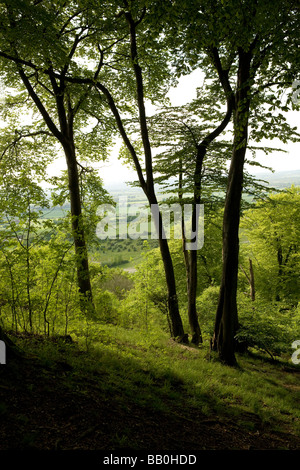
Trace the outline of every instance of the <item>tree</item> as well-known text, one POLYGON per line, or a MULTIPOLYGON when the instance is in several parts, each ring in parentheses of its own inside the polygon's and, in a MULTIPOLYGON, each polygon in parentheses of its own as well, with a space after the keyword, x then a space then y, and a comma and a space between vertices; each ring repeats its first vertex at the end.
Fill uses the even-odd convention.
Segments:
MULTIPOLYGON (((14 130, 18 125, 18 115, 3 106, 1 110, 6 116, 6 127, 2 129, 0 144, 1 159, 0 164, 0 211, 1 233, 0 251, 1 269, 1 292, 2 320, 3 324, 10 325, 12 330, 17 331, 19 327, 26 331, 37 331, 40 325, 44 324, 44 332, 48 334, 50 325, 48 317, 53 293, 65 264, 65 259, 73 246, 72 240, 59 236, 59 222, 46 217, 44 213, 50 211, 50 201, 48 195, 42 185, 49 183, 50 179, 47 175, 47 165, 51 159, 53 148, 49 145, 45 149, 45 136, 43 132, 30 133, 28 129, 14 130)), ((70 257, 67 267, 71 270, 70 257)))
MULTIPOLYGON (((195 234, 197 242, 193 244, 198 246, 199 228, 199 215, 198 210, 201 203, 211 203, 214 198, 213 192, 220 192, 224 183, 225 166, 230 142, 214 142, 224 131, 231 118, 232 108, 231 97, 228 96, 226 110, 221 112, 220 109, 222 101, 218 84, 208 83, 198 88, 198 97, 187 105, 177 108, 166 108, 157 115, 151 119, 151 128, 157 145, 167 149, 157 155, 156 171, 161 175, 156 179, 170 192, 174 191, 179 193, 177 199, 184 208, 184 201, 192 203, 191 232, 195 234), (170 178, 175 178, 175 184, 170 178)), ((188 315, 193 344, 199 344, 202 340, 201 329, 199 323, 196 304, 198 277, 198 249, 188 249, 187 239, 190 237, 186 230, 182 217, 182 245, 186 270, 188 307, 188 315)), ((207 212, 204 217, 210 217, 207 212)), ((174 196, 170 198, 174 202, 174 196)))
MULTIPOLYGON (((1 39, 2 77, 8 86, 14 86, 20 89, 20 80, 40 115, 46 127, 42 132, 47 133, 59 141, 63 149, 68 169, 68 184, 71 209, 71 221, 76 255, 78 288, 82 303, 82 309, 88 313, 93 313, 92 293, 90 280, 88 254, 85 235, 80 188, 78 157, 80 146, 78 142, 80 127, 88 123, 87 115, 99 118, 99 114, 94 114, 88 99, 90 87, 77 88, 66 82, 65 77, 81 55, 83 42, 90 38, 88 19, 82 18, 82 7, 75 2, 68 2, 68 5, 60 5, 55 2, 34 2, 24 1, 17 3, 10 1, 5 2, 1 9, 1 39)), ((111 140, 107 137, 99 139, 99 131, 104 132, 102 122, 98 121, 89 134, 108 144, 111 140)), ((101 62, 92 78, 96 79, 101 69, 101 62)), ((106 149, 101 149, 104 156, 106 149)))
POLYGON ((176 32, 175 48, 181 52, 177 65, 178 69, 204 67, 208 76, 216 73, 227 95, 233 98, 233 147, 228 179, 223 222, 223 273, 212 346, 219 351, 220 359, 228 364, 235 364, 235 337, 238 327, 238 316, 236 300, 239 247, 239 225, 245 160, 249 137, 249 125, 251 130, 251 137, 255 142, 264 137, 270 138, 279 136, 283 140, 297 138, 295 131, 288 126, 283 112, 291 108, 291 102, 281 102, 278 98, 278 87, 288 89, 299 72, 298 38, 296 32, 299 27, 299 9, 296 2, 251 1, 243 2, 233 0, 224 2, 213 2, 209 0, 201 2, 189 2, 188 6, 183 2, 178 2, 171 7, 171 31, 176 32), (280 121, 282 129, 278 132, 280 121))
MULTIPOLYGON (((220 291, 219 305, 217 310, 214 340, 221 359, 228 364, 235 364, 235 336, 238 330, 238 319, 236 299, 239 252, 239 229, 241 198, 243 189, 243 179, 245 158, 248 140, 249 117, 253 104, 253 95, 260 93, 255 88, 263 83, 266 88, 270 88, 270 82, 269 75, 272 70, 265 71, 266 60, 273 61, 273 67, 277 66, 277 72, 279 76, 283 73, 282 64, 282 49, 285 39, 274 30, 274 22, 279 19, 274 17, 274 5, 259 5, 255 2, 243 9, 243 25, 250 29, 244 44, 236 44, 238 59, 234 112, 234 128, 233 149, 228 181, 223 223, 223 276, 220 291), (279 40, 279 49, 277 57, 274 49, 278 44, 279 40), (269 16, 272 12, 272 24, 269 16)), ((276 13, 279 17, 280 26, 284 17, 286 29, 284 33, 293 37, 294 13, 290 6, 279 4, 276 9, 276 13)), ((213 48, 212 52, 220 77, 224 77, 224 70, 219 70, 220 66, 218 52, 213 48)), ((285 61, 289 60, 290 55, 286 54, 285 61)), ((259 99, 265 100, 262 93, 259 99)))
MULTIPOLYGON (((140 135, 144 152, 146 179, 144 178, 141 166, 136 153, 129 139, 121 122, 120 117, 110 95, 102 88, 111 104, 111 108, 114 114, 118 124, 119 130, 124 140, 125 145, 130 153, 136 168, 140 184, 146 196, 151 207, 158 207, 158 201, 155 193, 153 172, 152 153, 149 135, 145 104, 145 95, 143 71, 140 64, 137 43, 137 28, 143 20, 146 13, 146 8, 144 7, 140 16, 136 21, 128 3, 124 1, 124 9, 118 15, 125 18, 128 25, 130 36, 130 55, 131 63, 134 73, 136 89, 136 96, 140 129, 140 135)), ((163 235, 162 217, 159 210, 154 218, 158 235, 160 250, 163 262, 168 292, 168 308, 170 319, 171 335, 179 339, 179 341, 186 341, 181 318, 179 312, 175 278, 173 265, 167 239, 163 235)))
MULTIPOLYGON (((117 84, 112 81, 105 82, 105 77, 93 81, 89 78, 71 77, 67 78, 74 83, 95 85, 96 89, 105 97, 113 115, 118 129, 131 160, 137 172, 139 183, 145 194, 151 207, 159 207, 154 187, 152 152, 149 136, 149 132, 145 105, 146 95, 151 98, 156 94, 156 100, 161 99, 162 94, 161 89, 167 79, 166 64, 162 59, 159 40, 151 42, 151 52, 155 53, 157 61, 150 75, 155 78, 153 84, 149 78, 145 87, 145 75, 141 64, 145 61, 145 55, 150 54, 146 48, 141 55, 138 51, 138 40, 143 41, 147 25, 140 29, 146 14, 146 8, 132 7, 124 0, 120 11, 118 1, 116 5, 115 17, 119 20, 118 29, 124 31, 124 24, 127 29, 128 42, 119 42, 117 55, 126 60, 124 65, 119 58, 118 65, 118 73, 122 80, 118 79, 117 84), (126 120, 122 119, 121 112, 124 107, 123 102, 125 96, 129 103, 133 103, 136 107, 132 113, 139 123, 139 130, 138 137, 141 145, 135 145, 130 137, 130 131, 126 129, 126 120), (145 168, 145 177, 139 158, 139 146, 142 146, 145 168), (129 58, 132 74, 128 72, 127 62, 129 58), (161 77, 163 82, 158 86, 161 77)), ((170 317, 171 335, 182 341, 186 341, 186 337, 179 312, 175 278, 168 242, 163 235, 162 220, 161 213, 158 211, 154 218, 158 235, 160 250, 163 261, 168 293, 168 305, 170 317)), ((124 111, 129 112, 127 106, 124 111)))
MULTIPOLYGON (((59 141, 63 147, 68 167, 73 229, 73 234, 78 253, 78 280, 81 292, 91 298, 87 253, 81 214, 78 174, 74 136, 74 123, 85 103, 89 103, 93 117, 101 116, 102 104, 107 103, 111 110, 118 128, 136 167, 141 185, 148 198, 150 205, 157 205, 153 182, 152 158, 145 111, 145 85, 137 43, 137 28, 144 19, 146 10, 135 5, 131 9, 126 2, 122 2, 122 6, 117 2, 113 5, 109 2, 99 5, 91 3, 79 5, 75 2, 68 2, 58 7, 54 1, 46 6, 42 1, 33 5, 25 0, 18 8, 13 2, 8 2, 2 12, 3 24, 7 27, 2 36, 2 48, 0 55, 5 61, 13 64, 28 92, 44 119, 50 131, 59 141), (140 124, 140 133, 145 159, 146 179, 144 179, 137 153, 129 138, 120 116, 120 108, 128 113, 135 94, 137 99, 137 114, 140 124), (43 54, 25 46, 25 41, 20 43, 18 39, 27 27, 32 43, 35 37, 42 36, 45 40, 39 47, 43 54), (52 108, 56 111, 57 125, 42 100, 46 90, 52 108), (79 66, 82 56, 88 60, 88 66, 79 66), (128 74, 127 61, 129 57, 133 73, 128 74), (49 43, 50 38, 55 38, 52 48, 49 43), (12 32, 7 42, 8 31, 12 32)), ((173 268, 167 241, 161 236, 159 237, 169 293, 169 305, 172 321, 172 335, 184 339, 184 334, 178 306, 173 268)), ((155 84, 166 77, 166 67, 161 55, 161 64, 155 64, 156 77, 155 84), (162 63, 162 72, 158 72, 162 63)), ((157 92, 153 83, 148 88, 153 97, 157 92)), ((161 230, 161 215, 158 214, 158 230, 161 230)), ((158 59, 160 46, 158 40, 156 50, 158 59)), ((141 32, 141 42, 145 35, 146 27, 141 32)))
MULTIPOLYGON (((44 139, 44 135, 38 132, 31 136, 23 128, 23 132, 17 132, 11 125, 11 119, 16 126, 17 118, 14 112, 10 117, 9 111, 5 111, 7 128, 3 129, 0 141, 0 192, 1 242, 0 249, 4 262, 9 274, 9 283, 11 291, 12 327, 16 326, 16 305, 26 305, 29 326, 32 331, 33 310, 32 291, 34 264, 34 258, 31 253, 35 243, 43 243, 45 231, 52 232, 53 224, 50 220, 42 222, 40 218, 42 213, 42 208, 49 208, 49 201, 45 192, 39 184, 45 178, 45 169, 50 158, 49 154, 50 150, 42 152, 40 147, 44 139), (22 273, 18 272, 21 264, 24 268, 22 273)), ((2 106, 1 113, 5 110, 2 106)))

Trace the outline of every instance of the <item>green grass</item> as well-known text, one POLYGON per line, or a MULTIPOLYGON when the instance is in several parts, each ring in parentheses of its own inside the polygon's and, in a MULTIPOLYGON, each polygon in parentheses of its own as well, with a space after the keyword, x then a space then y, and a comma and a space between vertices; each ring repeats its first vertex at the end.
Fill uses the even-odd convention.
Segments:
MULTIPOLYGON (((135 268, 143 259, 143 253, 144 239, 139 239, 135 240, 129 238, 125 239, 108 239, 99 241, 99 249, 96 256, 102 265, 106 265, 109 267, 120 267, 124 269, 135 268)), ((158 242, 155 240, 148 240, 148 244, 152 247, 158 246, 158 242)), ((92 252, 91 256, 92 260, 94 256, 92 252)))
POLYGON ((101 264, 110 267, 120 267, 124 269, 130 268, 134 268, 138 263, 142 261, 143 257, 142 256, 141 251, 132 252, 127 250, 122 250, 116 253, 110 252, 101 254, 101 264))
MULTIPOLYGON (((298 434, 300 433, 300 398, 299 369, 285 363, 272 363, 265 358, 253 355, 247 356, 237 355, 239 367, 233 368, 222 365, 213 354, 209 352, 206 346, 198 348, 188 347, 175 343, 166 335, 151 332, 147 334, 134 330, 127 330, 117 326, 99 325, 91 325, 86 336, 73 334, 81 350, 86 351, 88 345, 88 354, 74 354, 71 346, 67 360, 73 365, 73 376, 84 378, 97 375, 101 378, 101 386, 104 393, 113 394, 125 407, 128 401, 150 409, 167 411, 174 406, 179 410, 187 408, 196 409, 206 417, 217 416, 219 420, 231 418, 247 430, 254 430, 258 423, 298 434)), ((59 360, 60 354, 50 343, 37 343, 38 353, 46 361, 59 360)), ((28 343, 28 348, 35 348, 34 343, 28 343)))

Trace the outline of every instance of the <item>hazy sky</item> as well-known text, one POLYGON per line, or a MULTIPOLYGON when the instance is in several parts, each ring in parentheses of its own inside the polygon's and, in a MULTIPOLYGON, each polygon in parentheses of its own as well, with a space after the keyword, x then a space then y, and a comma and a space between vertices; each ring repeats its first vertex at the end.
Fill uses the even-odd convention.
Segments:
MULTIPOLYGON (((289 153, 275 152, 267 156, 258 151, 256 160, 265 166, 274 168, 275 172, 282 171, 300 170, 300 143, 283 145, 278 139, 270 142, 262 142, 261 145, 266 145, 270 147, 281 148, 285 149, 289 153)), ((115 151, 113 151, 110 159, 106 162, 100 162, 96 166, 99 170, 99 174, 106 186, 119 183, 136 180, 136 174, 134 170, 130 170, 118 160, 118 145, 116 145, 115 151)), ((181 79, 177 88, 170 91, 169 96, 173 105, 179 105, 184 104, 196 97, 196 88, 202 84, 203 77, 200 71, 196 71, 190 75, 181 79)), ((297 127, 300 133, 300 111, 296 111, 289 114, 289 123, 297 127)), ((48 169, 51 173, 56 173, 64 164, 63 160, 60 164, 57 162, 48 169)), ((265 172, 265 170, 254 167, 256 172, 265 172)))
MULTIPOLYGON (((288 151, 288 153, 276 152, 267 156, 258 151, 256 160, 265 166, 272 167, 275 171, 300 170, 300 143, 284 145, 279 140, 270 142, 262 142, 262 145, 265 144, 271 147, 282 148, 288 151)), ((182 78, 177 88, 171 91, 169 95, 173 105, 179 105, 184 104, 196 97, 196 87, 202 84, 202 77, 200 71, 195 71, 191 76, 182 78)), ((127 167, 122 165, 118 160, 116 152, 109 161, 102 166, 101 171, 101 175, 105 183, 108 184, 118 181, 123 182, 129 180, 135 180, 136 176, 134 171, 130 171, 127 167)), ((300 133, 300 112, 296 111, 289 114, 289 123, 297 127, 300 133)), ((254 167, 256 172, 265 172, 265 170, 254 167)))

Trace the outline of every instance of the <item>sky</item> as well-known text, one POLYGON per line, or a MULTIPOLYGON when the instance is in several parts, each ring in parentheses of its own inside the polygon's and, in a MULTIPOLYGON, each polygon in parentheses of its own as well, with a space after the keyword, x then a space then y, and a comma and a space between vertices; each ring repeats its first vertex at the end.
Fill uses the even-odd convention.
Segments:
MULTIPOLYGON (((279 140, 275 140, 261 142, 261 146, 266 145, 271 147, 284 149, 288 153, 279 152, 275 152, 266 156, 261 152, 257 152, 256 160, 264 166, 273 168, 274 172, 300 170, 300 142, 296 143, 283 144, 279 140)), ((105 187, 116 186, 129 181, 135 181, 137 178, 135 171, 131 170, 118 159, 118 148, 120 144, 118 142, 112 152, 111 156, 107 162, 100 162, 95 166, 99 171, 99 175, 102 179, 105 187)), ((196 97, 196 88, 202 84, 203 80, 203 75, 198 69, 190 75, 181 78, 177 87, 171 90, 168 95, 173 105, 182 105, 190 101, 196 97)), ((300 132, 300 111, 289 112, 288 119, 289 123, 298 128, 298 132, 300 132)), ((57 174, 60 168, 66 167, 63 159, 49 167, 50 174, 57 174)), ((254 171, 258 174, 267 172, 266 170, 255 167, 245 166, 252 174, 254 171)), ((148 114, 154 110, 148 107, 148 114)))

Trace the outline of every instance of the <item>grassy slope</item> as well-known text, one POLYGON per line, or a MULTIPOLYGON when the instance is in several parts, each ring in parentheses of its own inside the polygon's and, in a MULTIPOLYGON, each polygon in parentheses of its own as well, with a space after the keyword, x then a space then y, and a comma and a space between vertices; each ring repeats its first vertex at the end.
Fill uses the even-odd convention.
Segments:
POLYGON ((218 363, 205 347, 197 349, 176 344, 165 337, 145 336, 140 333, 109 326, 99 325, 90 329, 88 338, 76 338, 76 343, 68 345, 59 341, 46 341, 38 337, 19 337, 14 339, 29 355, 27 359, 10 360, 0 371, 1 378, 0 385, 0 450, 7 449, 118 450, 125 449, 160 451, 187 451, 225 449, 300 449, 300 401, 299 368, 284 364, 273 364, 254 356, 245 357, 239 356, 239 368, 228 368, 218 363))
MULTIPOLYGON (((88 339, 89 353, 84 341, 78 337, 78 344, 68 345, 44 341, 40 338, 18 337, 14 338, 23 349, 31 354, 28 359, 13 360, 0 370, 0 449, 144 449, 154 451, 191 451, 207 449, 300 449, 300 401, 299 368, 284 364, 273 364, 254 356, 238 358, 240 367, 235 369, 225 367, 218 363, 205 347, 198 349, 184 347, 174 343, 167 338, 145 337, 139 333, 106 326, 102 326, 94 329, 88 339)), ((132 258, 141 254, 137 249, 132 258)), ((112 256, 109 249, 108 260, 112 256)))

